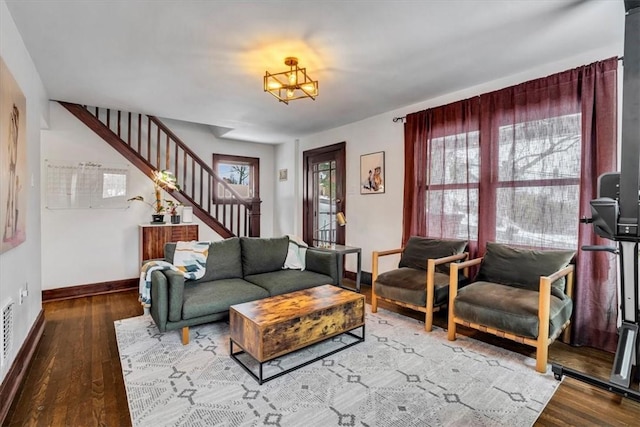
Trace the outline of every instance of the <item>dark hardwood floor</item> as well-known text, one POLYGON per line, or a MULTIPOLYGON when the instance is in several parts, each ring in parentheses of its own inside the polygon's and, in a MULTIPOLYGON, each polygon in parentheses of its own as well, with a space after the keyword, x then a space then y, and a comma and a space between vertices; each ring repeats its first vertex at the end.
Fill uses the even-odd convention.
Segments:
MULTIPOLYGON (((142 314, 135 290, 63 301, 44 303, 46 324, 45 330, 25 379, 3 425, 9 426, 129 426, 130 419, 113 324, 114 320, 135 316, 142 314)), ((640 426, 640 404, 566 377, 537 421, 536 426, 640 426)), ((613 355, 590 348, 576 348, 557 342, 550 347, 550 360, 604 378, 609 376, 613 355)), ((533 348, 460 327, 460 333, 524 354, 535 357, 533 348)), ((422 314, 403 309, 397 310, 381 302, 380 307, 423 320, 422 314)), ((446 311, 436 314, 434 324, 446 328, 446 311)), ((362 290, 370 303, 370 287, 364 285, 362 290)))

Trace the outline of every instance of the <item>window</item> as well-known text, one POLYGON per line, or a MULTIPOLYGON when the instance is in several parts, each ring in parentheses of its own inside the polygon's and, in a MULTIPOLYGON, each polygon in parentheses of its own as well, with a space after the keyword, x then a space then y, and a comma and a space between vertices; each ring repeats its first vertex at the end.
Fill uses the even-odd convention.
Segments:
POLYGON ((259 158, 217 154, 213 154, 213 169, 218 176, 228 185, 218 183, 214 197, 223 199, 228 198, 234 198, 232 192, 244 199, 259 198, 259 158))
MULTIPOLYGON (((498 176, 483 187, 485 192, 480 196, 480 160, 479 131, 434 138, 430 140, 427 157, 426 212, 427 236, 478 240, 479 197, 488 197, 494 199, 495 230, 487 231, 488 239, 497 242, 530 247, 568 249, 577 247, 579 194, 581 119, 580 114, 569 115, 500 126, 498 130, 497 159, 488 159, 483 167, 489 169, 487 176, 498 176)), ((481 215, 489 214, 485 210, 481 215)))
POLYGON ((577 247, 578 234, 581 134, 581 114, 567 115, 503 126, 499 130, 498 181, 496 185, 496 228, 495 241, 503 243, 534 247, 566 249, 577 247))
POLYGON ((479 134, 477 130, 468 133, 453 135, 432 139, 427 160, 429 165, 428 170, 426 199, 427 217, 427 229, 430 236, 477 240, 478 231, 477 220, 478 207, 479 159, 479 134))

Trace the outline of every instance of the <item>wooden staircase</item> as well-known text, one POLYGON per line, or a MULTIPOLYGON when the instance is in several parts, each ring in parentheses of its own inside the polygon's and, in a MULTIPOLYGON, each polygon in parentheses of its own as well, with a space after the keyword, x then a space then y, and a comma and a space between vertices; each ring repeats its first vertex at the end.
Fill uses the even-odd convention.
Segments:
POLYGON ((86 106, 58 101, 64 107, 149 177, 153 179, 153 172, 157 170, 170 170, 177 177, 180 190, 167 191, 170 195, 183 204, 193 206, 194 214, 223 238, 235 236, 260 237, 260 199, 244 198, 223 180, 181 140, 156 117, 110 109, 86 106))

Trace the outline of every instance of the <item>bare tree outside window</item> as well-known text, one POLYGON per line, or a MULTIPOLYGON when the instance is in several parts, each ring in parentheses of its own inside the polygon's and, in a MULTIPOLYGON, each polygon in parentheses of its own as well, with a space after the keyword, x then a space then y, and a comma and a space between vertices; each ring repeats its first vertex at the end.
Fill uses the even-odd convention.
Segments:
MULTIPOLYGON (((495 192, 496 206, 496 224, 494 240, 498 242, 530 247, 563 249, 576 247, 578 235, 579 183, 581 151, 581 114, 571 114, 503 126, 498 129, 498 135, 496 172, 497 180, 491 182, 490 188, 495 192)), ((430 142, 427 169, 428 182, 426 195, 427 225, 430 234, 473 240, 478 240, 478 213, 479 199, 480 157, 479 131, 434 138, 430 142)))
POLYGON ((254 199, 259 198, 259 158, 240 156, 217 154, 213 154, 213 171, 227 184, 218 183, 214 197, 222 200, 234 197, 231 192, 244 199, 254 199))

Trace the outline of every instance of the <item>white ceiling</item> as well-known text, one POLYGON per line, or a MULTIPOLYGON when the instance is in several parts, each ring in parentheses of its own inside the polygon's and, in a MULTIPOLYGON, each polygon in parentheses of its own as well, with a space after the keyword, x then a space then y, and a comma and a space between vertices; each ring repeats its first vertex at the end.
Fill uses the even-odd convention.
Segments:
POLYGON ((485 82, 591 51, 611 48, 611 56, 623 53, 624 11, 623 0, 528 0, 318 1, 92 0, 6 0, 9 9, 38 70, 51 99, 107 107, 211 125, 223 137, 274 144, 339 126, 485 82), (320 93, 316 101, 305 99, 292 102, 287 106, 262 90, 263 72, 285 71, 284 57, 296 55, 311 77, 319 80, 320 93))

